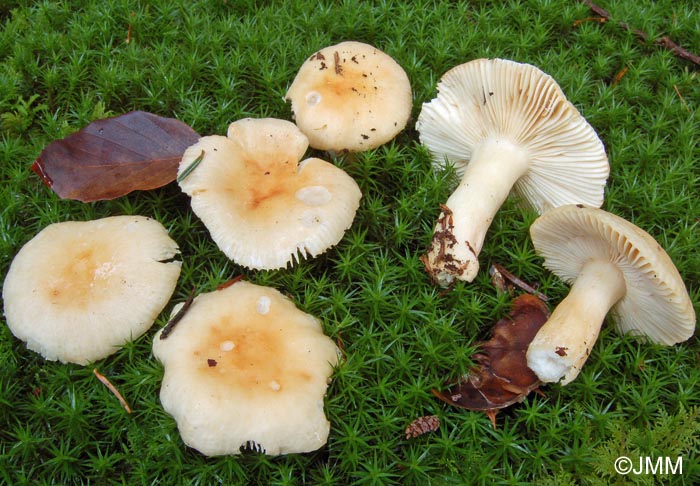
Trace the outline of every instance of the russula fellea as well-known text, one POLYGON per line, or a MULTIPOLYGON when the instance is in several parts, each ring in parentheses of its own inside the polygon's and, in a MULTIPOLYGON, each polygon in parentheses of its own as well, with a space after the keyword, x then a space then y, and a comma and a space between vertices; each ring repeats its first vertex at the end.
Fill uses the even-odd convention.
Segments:
POLYGON ((353 179, 341 169, 318 158, 301 159, 308 147, 308 139, 292 122, 270 118, 262 119, 247 118, 230 123, 227 136, 206 136, 185 151, 179 169, 181 176, 199 159, 198 166, 178 182, 183 191, 191 196, 192 209, 207 227, 213 240, 228 257, 240 265, 255 269, 277 269, 308 255, 316 256, 338 243, 353 221, 362 193, 353 179))
POLYGON ((430 151, 437 169, 447 163, 454 164, 461 181, 442 208, 427 255, 423 256, 423 262, 432 279, 442 286, 450 286, 456 279, 471 282, 479 270, 478 256, 482 248, 487 231, 497 211, 512 190, 540 214, 549 208, 578 203, 599 207, 602 203, 609 167, 604 147, 594 130, 567 99, 553 78, 533 66, 500 59, 478 59, 455 67, 446 73, 437 86, 438 96, 423 106, 416 125, 421 141, 430 151))
POLYGON ((330 425, 324 414, 324 396, 333 367, 339 361, 338 349, 332 340, 323 333, 320 322, 312 316, 301 311, 277 290, 241 281, 214 292, 199 294, 166 339, 161 339, 162 329, 154 337, 153 354, 165 366, 160 398, 164 409, 175 418, 183 441, 207 456, 237 454, 242 447, 252 441, 269 455, 276 455, 317 450, 326 442, 330 425))
POLYGON ((663 248, 647 233, 628 221, 600 209, 576 205, 568 205, 550 210, 535 220, 530 229, 532 240, 538 254, 544 257, 544 266, 572 286, 570 293, 556 308, 530 344, 527 354, 528 367, 534 371, 542 381, 567 384, 576 378, 590 353, 606 316, 610 312, 620 333, 629 333, 645 336, 651 341, 665 345, 671 345, 687 340, 694 333, 696 318, 692 303, 679 272, 663 248))
POLYGON ((140 336, 149 329, 172 295, 179 276, 181 263, 172 259, 178 254, 178 247, 158 221, 141 216, 116 216, 91 221, 54 223, 48 226, 22 247, 12 262, 3 286, 4 310, 8 325, 13 334, 47 359, 84 365, 110 355, 125 343, 140 336))
POLYGON ((309 139, 310 146, 319 150, 360 152, 374 148, 391 140, 406 126, 412 109, 412 92, 408 77, 403 69, 393 58, 371 45, 354 41, 347 41, 318 50, 304 62, 288 90, 286 97, 290 101, 296 123, 309 139))

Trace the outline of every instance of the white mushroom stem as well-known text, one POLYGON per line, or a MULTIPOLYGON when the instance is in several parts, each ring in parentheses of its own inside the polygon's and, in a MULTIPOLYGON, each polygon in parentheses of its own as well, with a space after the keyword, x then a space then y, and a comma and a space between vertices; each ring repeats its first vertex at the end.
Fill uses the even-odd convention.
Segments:
POLYGON ((476 147, 471 154, 471 159, 464 172, 460 184, 448 199, 437 222, 432 242, 427 254, 422 258, 426 269, 436 283, 443 287, 450 286, 456 279, 472 282, 479 270, 478 256, 483 246, 486 233, 496 213, 507 197, 516 181, 526 173, 529 166, 527 152, 515 144, 503 139, 487 139, 476 147))
POLYGON ((615 264, 608 261, 593 259, 584 264, 567 297, 556 307, 551 316, 532 341, 527 352, 528 367, 544 382, 556 382, 560 380, 562 385, 566 385, 577 377, 583 365, 587 359, 599 334, 603 322, 611 307, 626 295, 626 284, 623 274, 615 264))

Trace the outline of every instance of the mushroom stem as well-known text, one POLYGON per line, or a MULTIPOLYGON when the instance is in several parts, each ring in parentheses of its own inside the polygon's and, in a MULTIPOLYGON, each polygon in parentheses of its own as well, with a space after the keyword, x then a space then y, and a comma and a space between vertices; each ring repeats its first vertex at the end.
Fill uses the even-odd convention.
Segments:
POLYGON ((544 382, 556 382, 560 380, 562 385, 566 385, 576 378, 589 355, 598 336, 605 317, 613 305, 626 295, 626 284, 623 274, 614 263, 593 259, 584 264, 567 297, 556 307, 551 316, 534 338, 527 351, 527 366, 544 382))
POLYGON ((507 197, 515 183, 528 169, 528 157, 526 152, 515 144, 503 139, 487 139, 473 150, 470 162, 466 167, 459 185, 442 208, 428 252, 422 259, 427 271, 435 282, 444 287, 451 285, 455 279, 471 282, 475 277, 479 269, 478 256, 482 248, 486 233, 496 213, 507 197))

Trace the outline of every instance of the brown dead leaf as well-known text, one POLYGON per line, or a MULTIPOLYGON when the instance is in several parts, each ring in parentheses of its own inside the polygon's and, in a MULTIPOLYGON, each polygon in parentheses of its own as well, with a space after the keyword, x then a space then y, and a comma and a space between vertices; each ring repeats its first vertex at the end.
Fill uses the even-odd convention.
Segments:
POLYGON ((526 354, 529 344, 550 315, 548 308, 540 299, 533 295, 522 294, 513 301, 510 316, 500 320, 494 325, 490 339, 479 344, 478 352, 474 357, 476 365, 470 372, 451 385, 444 393, 433 389, 433 394, 447 403, 462 408, 488 412, 490 416, 495 415, 495 411, 521 401, 532 391, 539 387, 540 383, 536 375, 527 367, 526 354))
POLYGON ((187 147, 197 142, 199 136, 194 130, 184 123, 172 118, 164 118, 144 111, 133 111, 120 116, 98 120, 91 123, 81 130, 62 139, 52 142, 44 149, 31 167, 54 192, 64 199, 73 199, 86 202, 116 198, 136 190, 148 190, 163 186, 175 180, 182 155, 187 147))

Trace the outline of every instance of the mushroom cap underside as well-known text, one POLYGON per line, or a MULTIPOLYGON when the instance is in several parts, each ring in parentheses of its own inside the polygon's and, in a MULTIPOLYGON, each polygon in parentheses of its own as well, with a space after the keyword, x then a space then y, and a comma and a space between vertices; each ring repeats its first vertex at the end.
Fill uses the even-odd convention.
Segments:
POLYGON ((329 427, 323 408, 323 398, 332 369, 338 360, 338 350, 332 340, 323 334, 320 322, 312 316, 301 311, 288 299, 274 289, 245 282, 238 282, 227 288, 209 293, 200 294, 166 339, 160 339, 161 331, 155 335, 153 346, 154 355, 163 363, 165 370, 161 392, 161 401, 165 410, 176 419, 183 441, 206 455, 235 454, 250 441, 260 446, 270 455, 312 451, 321 447, 327 439, 329 427))
POLYGON ((353 41, 347 41, 317 51, 304 62, 288 90, 285 98, 291 101, 295 120, 300 129, 308 136, 311 147, 322 150, 347 151, 357 152, 374 148, 394 138, 407 124, 412 108, 412 93, 409 80, 403 68, 389 55, 370 45, 353 41))
POLYGON ((540 213, 552 207, 580 203, 599 208, 603 201, 604 189, 609 173, 609 165, 603 144, 591 126, 566 97, 554 79, 534 66, 501 59, 477 59, 455 67, 443 76, 437 86, 438 94, 436 98, 424 104, 416 124, 422 142, 429 150, 437 167, 443 167, 446 163, 453 164, 460 175, 479 146, 485 142, 511 144, 527 154, 529 169, 515 184, 514 189, 525 201, 540 213))
POLYGON ((160 222, 141 216, 115 216, 92 221, 55 223, 46 227, 23 247, 12 262, 3 286, 3 297, 7 323, 14 335, 27 343, 27 347, 42 354, 46 359, 85 364, 106 357, 129 340, 137 338, 149 329, 173 293, 180 271, 180 262, 172 260, 179 249, 160 222))
POLYGON ((341 169, 320 159, 312 158, 299 162, 308 147, 308 141, 292 122, 273 119, 244 119, 231 124, 227 136, 207 136, 186 150, 180 165, 181 174, 201 155, 201 163, 179 183, 184 192, 191 196, 192 209, 204 223, 218 247, 232 260, 249 268, 264 269, 281 268, 308 255, 316 256, 339 242, 347 228, 351 225, 361 197, 360 189, 352 178, 341 169))
POLYGON ((686 340, 694 333, 696 318, 691 301, 680 274, 668 255, 653 237, 632 223, 620 217, 600 209, 576 205, 567 205, 549 211, 535 220, 530 229, 531 236, 537 253, 544 258, 544 266, 571 285, 586 261, 597 259, 613 262, 623 274, 626 286, 626 295, 611 308, 619 332, 646 336, 654 342, 670 345, 686 340))

